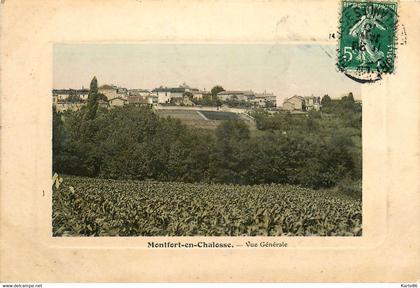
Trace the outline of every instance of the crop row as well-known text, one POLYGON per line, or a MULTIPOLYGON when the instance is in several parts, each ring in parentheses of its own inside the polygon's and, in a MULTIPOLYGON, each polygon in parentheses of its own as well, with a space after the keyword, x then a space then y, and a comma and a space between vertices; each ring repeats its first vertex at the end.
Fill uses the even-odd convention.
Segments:
POLYGON ((314 190, 288 185, 266 185, 244 186, 220 184, 192 184, 173 182, 123 181, 64 176, 64 180, 58 189, 53 187, 53 236, 226 236, 255 235, 278 236, 361 236, 362 229, 361 201, 343 196, 339 196, 327 191, 314 190))

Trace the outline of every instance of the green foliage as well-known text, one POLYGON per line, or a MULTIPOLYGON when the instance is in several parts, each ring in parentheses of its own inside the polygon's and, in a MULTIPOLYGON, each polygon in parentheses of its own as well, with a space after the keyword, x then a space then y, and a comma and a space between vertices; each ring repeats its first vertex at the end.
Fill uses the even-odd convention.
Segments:
MULTIPOLYGON (((328 95, 324 96, 322 111, 310 111, 305 114, 293 114, 283 111, 271 114, 263 110, 256 110, 251 114, 256 122, 257 129, 274 134, 272 138, 286 139, 270 149, 269 155, 279 157, 280 152, 286 156, 280 167, 288 172, 276 182, 298 184, 315 188, 336 186, 347 174, 354 181, 360 180, 362 172, 361 126, 362 112, 361 105, 355 102, 352 93, 339 100, 331 100, 328 95)), ((269 171, 257 169, 252 164, 253 176, 256 182, 261 183, 272 180, 257 175, 261 174, 270 175, 269 171)), ((265 153, 250 152, 249 154, 257 153, 258 157, 250 163, 261 162, 260 166, 269 165, 273 169, 277 169, 277 165, 264 158, 265 153)), ((271 142, 270 138, 257 139, 270 147, 271 142)), ((254 148, 259 146, 254 143, 254 148)))
POLYGON ((214 100, 215 99, 217 98, 217 94, 226 90, 223 87, 219 86, 215 86, 211 89, 211 93, 214 100))
POLYGON ((86 119, 87 107, 79 111, 53 112, 53 172, 82 176, 123 179, 217 183, 252 184, 275 183, 300 185, 317 189, 337 186, 346 176, 353 181, 361 180, 362 174, 361 127, 348 120, 361 118, 361 106, 353 102, 350 97, 343 101, 337 109, 341 109, 342 113, 330 113, 314 111, 304 114, 292 114, 288 112, 279 112, 271 114, 264 110, 257 110, 252 113, 259 133, 251 132, 247 124, 237 119, 230 119, 221 123, 215 131, 197 129, 186 126, 177 119, 160 117, 149 108, 130 106, 118 107, 109 110, 99 108, 94 119, 86 119))
POLYGON ((346 95, 339 100, 332 100, 324 101, 325 96, 324 95, 322 106, 322 112, 332 115, 335 117, 339 118, 344 122, 344 126, 358 128, 356 129, 361 129, 362 125, 362 108, 361 104, 355 101, 352 93, 350 92, 347 97, 346 95))
POLYGON ((327 104, 331 103, 331 99, 332 100, 329 95, 324 95, 321 101, 321 105, 324 106, 329 105, 327 104))
POLYGON ((337 186, 338 190, 346 195, 360 199, 362 198, 362 184, 361 180, 354 180, 350 177, 345 177, 337 186))
POLYGON ((293 120, 290 111, 280 111, 272 115, 267 112, 269 111, 262 109, 258 109, 253 111, 250 115, 255 119, 256 123, 257 129, 262 130, 277 130, 286 131, 291 128, 292 120, 296 124, 301 121, 300 116, 295 116, 293 120))
POLYGON ((107 101, 108 101, 108 100, 107 96, 102 93, 98 93, 98 100, 107 101))
POLYGON ((88 120, 92 120, 95 118, 98 107, 98 102, 99 98, 98 91, 98 83, 96 77, 93 77, 93 78, 90 84, 90 90, 88 96, 87 106, 87 110, 85 115, 85 119, 88 120))
POLYGON ((237 120, 231 119, 229 120, 223 121, 217 128, 215 132, 217 139, 221 141, 237 140, 238 141, 246 139, 249 139, 250 133, 249 129, 245 122, 241 120, 237 120))
POLYGON ((191 101, 196 105, 206 106, 215 107, 220 107, 223 103, 221 100, 216 97, 214 97, 211 95, 204 95, 202 99, 192 99, 191 101))
POLYGON ((73 103, 77 103, 81 101, 80 97, 76 93, 72 93, 72 95, 71 93, 67 99, 67 102, 73 103))
POLYGON ((275 108, 276 106, 276 101, 265 101, 265 107, 269 109, 271 108, 275 108))
POLYGON ((59 157, 63 154, 63 150, 66 144, 68 137, 66 134, 65 128, 62 120, 61 113, 57 112, 56 108, 54 106, 53 108, 53 128, 52 135, 53 133, 52 144, 53 160, 52 167, 53 171, 60 171, 62 170, 60 166, 62 162, 62 158, 59 157))
POLYGON ((244 186, 220 184, 191 184, 172 182, 167 183, 147 181, 119 181, 65 176, 59 188, 53 187, 53 212, 52 219, 54 236, 240 236, 244 235, 255 236, 362 236, 362 204, 359 199, 335 194, 331 191, 312 190, 295 186, 274 184, 267 185, 244 186))
POLYGON ((253 105, 248 101, 235 99, 229 99, 224 102, 230 107, 237 108, 249 108, 253 105))
POLYGON ((193 100, 193 94, 191 92, 187 91, 188 92, 184 92, 183 95, 184 97, 188 97, 189 100, 193 100))

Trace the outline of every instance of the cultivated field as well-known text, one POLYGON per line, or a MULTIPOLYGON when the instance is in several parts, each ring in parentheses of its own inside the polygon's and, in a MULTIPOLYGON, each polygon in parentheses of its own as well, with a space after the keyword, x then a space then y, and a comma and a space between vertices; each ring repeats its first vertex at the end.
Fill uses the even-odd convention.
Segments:
POLYGON ((238 114, 230 112, 214 111, 201 111, 199 112, 203 115, 208 119, 213 120, 235 120, 240 118, 240 116, 238 114))
POLYGON ((361 201, 324 191, 318 191, 287 185, 270 185, 240 186, 220 184, 190 184, 169 182, 127 181, 95 179, 70 176, 63 176, 64 180, 59 189, 53 188, 53 211, 52 220, 54 236, 181 236, 195 235, 216 236, 262 235, 277 236, 309 236, 313 235, 328 236, 360 236, 362 232, 361 201))
POLYGON ((175 110, 157 110, 158 115, 162 117, 170 117, 181 120, 185 124, 199 128, 211 129, 215 129, 218 125, 218 121, 211 121, 204 118, 196 111, 192 110, 177 110, 173 109, 175 110))
POLYGON ((219 125, 221 121, 225 120, 234 119, 241 119, 247 122, 252 129, 255 124, 250 122, 250 119, 238 114, 230 112, 218 111, 214 111, 178 109, 163 109, 161 110, 156 110, 159 116, 164 117, 170 117, 181 120, 184 123, 191 126, 199 128, 211 129, 215 129, 219 125))

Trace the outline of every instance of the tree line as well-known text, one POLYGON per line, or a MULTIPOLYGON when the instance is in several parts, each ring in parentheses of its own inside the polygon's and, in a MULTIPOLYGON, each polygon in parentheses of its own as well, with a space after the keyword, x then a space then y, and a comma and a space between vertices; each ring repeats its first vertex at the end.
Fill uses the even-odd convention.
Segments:
POLYGON ((145 107, 125 106, 107 110, 98 107, 97 82, 95 77, 91 84, 87 105, 78 111, 53 112, 53 171, 65 174, 116 179, 126 179, 192 182, 249 184, 278 183, 295 184, 315 188, 333 187, 341 185, 353 193, 353 187, 359 187, 362 175, 361 134, 361 105, 356 103, 351 95, 344 97, 340 100, 325 99, 322 111, 296 115, 285 112, 278 112, 272 115, 262 110, 253 112, 257 129, 252 129, 242 120, 225 120, 213 131, 187 126, 177 119, 159 117, 152 109, 145 107))

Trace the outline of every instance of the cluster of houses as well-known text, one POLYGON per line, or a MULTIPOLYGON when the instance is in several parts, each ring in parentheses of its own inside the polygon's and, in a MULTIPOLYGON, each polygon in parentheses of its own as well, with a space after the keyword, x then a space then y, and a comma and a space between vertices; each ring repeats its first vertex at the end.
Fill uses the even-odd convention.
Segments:
MULTIPOLYGON (((140 89, 130 89, 118 87, 114 85, 103 85, 98 88, 99 94, 106 96, 99 100, 99 105, 103 107, 108 107, 123 106, 128 104, 141 105, 156 105, 161 104, 189 106, 194 106, 198 102, 193 100, 200 100, 206 97, 211 97, 211 92, 190 87, 184 83, 176 87, 159 87, 152 90, 140 89)), ((55 89, 52 91, 53 95, 53 103, 59 112, 68 109, 77 110, 86 103, 89 94, 89 90, 83 88, 81 89, 55 89)), ((223 91, 217 94, 218 99, 224 102, 231 100, 243 101, 251 104, 255 107, 276 106, 276 96, 271 93, 256 93, 252 91, 223 91)))
MULTIPOLYGON (((98 88, 99 95, 102 95, 99 101, 99 106, 107 108, 128 105, 145 105, 152 106, 160 104, 163 105, 170 105, 193 106, 200 100, 206 97, 211 97, 211 92, 209 91, 192 88, 184 83, 176 87, 159 87, 152 90, 140 89, 130 89, 118 87, 114 85, 103 85, 98 88)), ((240 101, 248 103, 253 107, 276 107, 276 94, 264 92, 262 93, 256 93, 252 91, 239 91, 230 90, 220 92, 216 95, 221 102, 240 101)), ((53 102, 58 111, 63 111, 68 109, 77 110, 86 104, 90 90, 82 88, 83 89, 53 89, 53 102)), ((295 95, 284 100, 283 105, 281 109, 293 112, 304 112, 312 110, 320 111, 321 103, 321 98, 316 96, 299 96, 295 95)))

